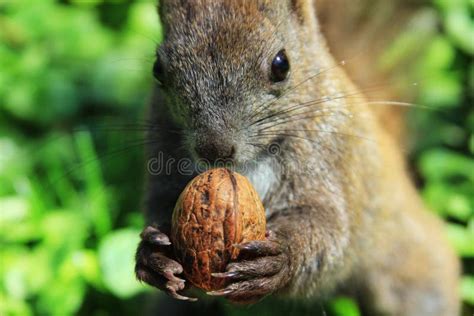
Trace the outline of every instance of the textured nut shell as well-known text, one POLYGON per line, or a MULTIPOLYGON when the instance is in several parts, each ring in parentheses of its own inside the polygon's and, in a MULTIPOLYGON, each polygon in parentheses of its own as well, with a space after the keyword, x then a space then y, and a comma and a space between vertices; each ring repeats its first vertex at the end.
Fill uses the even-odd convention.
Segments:
POLYGON ((174 246, 176 256, 183 266, 186 278, 195 286, 207 291, 222 288, 225 284, 222 279, 212 278, 211 273, 224 272, 227 264, 238 256, 238 249, 234 248, 234 244, 255 240, 261 240, 265 239, 266 225, 264 208, 255 190, 249 181, 243 176, 223 168, 210 170, 198 176, 188 184, 178 199, 173 213, 171 238, 174 246))

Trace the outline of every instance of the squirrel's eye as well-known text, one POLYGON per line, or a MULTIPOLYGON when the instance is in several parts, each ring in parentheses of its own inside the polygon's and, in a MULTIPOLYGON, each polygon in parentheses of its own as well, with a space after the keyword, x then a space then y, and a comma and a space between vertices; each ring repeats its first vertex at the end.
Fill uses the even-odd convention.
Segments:
POLYGON ((280 51, 279 51, 277 55, 274 58, 272 62, 271 69, 272 74, 271 75, 271 80, 274 82, 280 82, 286 79, 288 75, 290 68, 290 66, 288 58, 284 49, 280 51))
POLYGON ((164 74, 163 66, 159 59, 157 59, 154 64, 153 67, 153 75, 157 82, 161 84, 163 79, 163 72, 164 74))

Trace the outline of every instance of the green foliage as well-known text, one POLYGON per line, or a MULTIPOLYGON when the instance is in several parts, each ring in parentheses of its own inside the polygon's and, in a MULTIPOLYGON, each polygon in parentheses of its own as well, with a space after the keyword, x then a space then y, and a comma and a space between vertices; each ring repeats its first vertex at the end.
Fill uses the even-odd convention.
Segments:
MULTIPOLYGON (((154 1, 87 1, 20 0, 0 2, 0 315, 92 315, 138 313, 144 306, 137 300, 147 290, 133 278, 133 258, 143 220, 140 214, 140 196, 143 170, 142 135, 122 124, 122 117, 128 122, 139 122, 149 90, 155 45, 161 40, 161 30, 156 17, 154 1)), ((474 112, 472 93, 474 89, 473 42, 472 0, 435 0, 432 8, 423 13, 411 31, 403 35, 385 57, 383 66, 389 68, 415 49, 421 33, 427 45, 412 74, 419 79, 420 103, 436 110, 415 110, 410 115, 415 144, 411 158, 421 184, 423 197, 429 206, 447 221, 445 231, 464 262, 464 276, 461 291, 466 304, 466 313, 472 312, 474 303, 474 112), (433 34, 429 26, 433 21, 442 25, 442 31, 433 34)), ((301 315, 312 315, 314 310, 333 315, 360 315, 358 308, 349 298, 338 298, 326 304, 304 309, 264 302, 246 310, 224 306, 227 315, 245 315, 256 312, 264 315, 301 311, 301 315)))
MULTIPOLYGON (((122 115, 137 117, 138 111, 145 103, 151 81, 149 76, 155 43, 159 41, 160 31, 152 1, 133 4, 113 5, 114 10, 126 12, 120 28, 105 24, 102 15, 109 11, 111 6, 80 2, 72 5, 62 4, 52 1, 11 1, 0 5, 0 159, 0 238, 1 244, 0 315, 71 315, 81 313, 86 302, 93 306, 86 309, 112 312, 122 310, 120 305, 101 306, 100 300, 93 296, 106 295, 125 299, 144 291, 145 287, 135 281, 133 270, 133 258, 142 224, 138 194, 125 194, 128 187, 139 187, 136 182, 141 182, 140 152, 135 150, 111 160, 97 151, 108 147, 127 148, 122 136, 116 133, 102 132, 93 123, 98 115, 116 110, 122 115), (106 183, 118 183, 112 187, 106 183)), ((113 125, 116 119, 106 123, 113 125)))
POLYGON ((453 45, 461 49, 466 53, 471 55, 474 54, 474 23, 471 14, 474 7, 473 2, 469 0, 436 0, 434 1, 443 16, 442 20, 446 33, 451 39, 453 45))
POLYGON ((344 297, 340 297, 335 299, 330 303, 330 308, 334 315, 337 316, 360 316, 361 314, 358 307, 352 299, 344 297))
POLYGON ((435 4, 444 31, 440 34, 436 35, 424 53, 416 69, 416 74, 420 79, 420 103, 434 109, 413 111, 410 116, 411 130, 415 132, 415 147, 411 157, 423 183, 422 190, 423 197, 431 209, 447 220, 446 231, 448 237, 463 260, 464 276, 462 281, 461 294, 466 303, 465 314, 472 314, 474 290, 473 282, 474 268, 472 261, 474 257, 474 150, 473 145, 474 133, 473 66, 472 59, 474 52, 474 24, 470 16, 473 8, 471 1, 465 0, 448 1, 436 0, 435 4))
POLYGON ((134 229, 122 229, 114 232, 103 239, 98 249, 101 268, 105 285, 108 290, 119 297, 124 298, 130 297, 143 290, 143 286, 137 282, 134 276, 134 253, 139 241, 140 230, 134 229), (122 259, 117 261, 118 257, 122 259))

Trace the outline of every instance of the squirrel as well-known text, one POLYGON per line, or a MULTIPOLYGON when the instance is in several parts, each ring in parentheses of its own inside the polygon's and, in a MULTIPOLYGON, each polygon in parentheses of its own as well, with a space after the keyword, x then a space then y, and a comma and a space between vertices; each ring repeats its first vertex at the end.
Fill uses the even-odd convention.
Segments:
POLYGON ((135 272, 138 279, 162 290, 178 300, 194 300, 184 295, 185 283, 182 266, 175 261, 169 236, 172 210, 181 190, 197 173, 197 161, 205 159, 211 163, 224 159, 253 183, 265 206, 268 232, 266 240, 236 245, 249 256, 230 263, 221 277, 228 281, 229 286, 208 294, 243 303, 256 301, 270 294, 289 299, 313 300, 329 293, 342 292, 351 294, 368 315, 459 315, 458 283, 460 263, 443 234, 441 221, 425 208, 409 176, 403 155, 395 138, 382 123, 364 94, 350 79, 342 62, 338 62, 330 51, 319 22, 325 1, 301 0, 194 0, 160 0, 159 11, 165 38, 157 50, 153 73, 157 80, 149 112, 152 126, 148 132, 148 154, 150 159, 159 155, 166 161, 193 161, 148 176, 146 203, 147 225, 143 231, 137 251, 135 272))

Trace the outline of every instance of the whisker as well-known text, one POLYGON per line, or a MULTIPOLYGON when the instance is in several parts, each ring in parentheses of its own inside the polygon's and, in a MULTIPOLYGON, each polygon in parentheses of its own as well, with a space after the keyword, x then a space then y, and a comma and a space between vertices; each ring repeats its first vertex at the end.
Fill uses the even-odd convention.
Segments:
MULTIPOLYGON (((130 29, 129 31, 146 39, 153 43, 155 45, 159 45, 160 41, 159 39, 153 37, 152 35, 146 34, 143 33, 133 29, 130 29)), ((157 29, 156 31, 158 31, 157 29)))
POLYGON ((408 102, 392 101, 389 100, 385 101, 380 101, 375 100, 371 101, 365 102, 365 104, 372 105, 388 105, 413 108, 429 110, 434 111, 441 111, 440 109, 429 106, 412 103, 408 102))
POLYGON ((72 129, 72 132, 96 131, 113 132, 131 131, 138 132, 144 132, 149 130, 149 127, 129 126, 106 126, 104 127, 77 127, 72 129))
MULTIPOLYGON (((365 137, 359 135, 344 133, 333 131, 314 129, 285 129, 283 130, 279 130, 271 131, 276 133, 283 132, 300 132, 321 133, 326 133, 335 135, 340 136, 357 138, 362 140, 369 141, 374 143, 378 143, 375 140, 365 137)), ((260 133, 259 131, 259 135, 264 135, 267 133, 260 133)))
POLYGON ((148 145, 160 142, 161 140, 154 139, 149 140, 142 139, 138 141, 128 145, 108 152, 104 154, 98 155, 98 156, 75 165, 67 170, 58 178, 54 179, 50 182, 48 187, 52 187, 58 182, 74 173, 77 169, 83 168, 92 163, 96 161, 109 160, 117 155, 125 152, 136 147, 148 145))
MULTIPOLYGON (((271 114, 252 123, 249 127, 256 125, 266 125, 274 122, 264 122, 271 118, 278 117, 304 108, 321 104, 334 100, 346 98, 346 97, 357 98, 357 93, 353 94, 348 94, 338 97, 333 97, 331 96, 317 100, 306 102, 278 112, 271 114)), ((340 107, 340 109, 348 108, 353 106, 368 105, 380 105, 397 106, 431 110, 435 111, 439 110, 432 107, 411 103, 406 102, 390 101, 369 101, 365 102, 352 102, 348 104, 344 107, 340 107)), ((315 114, 321 112, 332 110, 331 115, 336 113, 347 116, 354 116, 354 114, 347 115, 342 112, 337 112, 333 111, 334 108, 329 109, 327 108, 319 108, 299 113, 295 113, 288 117, 288 119, 303 118, 308 118, 306 117, 297 117, 297 115, 311 114, 315 114)), ((279 123, 284 123, 292 120, 282 120, 284 121, 279 121, 279 123)), ((316 118, 320 116, 313 116, 316 118)))
POLYGON ((355 61, 359 58, 361 54, 354 54, 351 58, 345 59, 339 61, 334 65, 318 71, 317 73, 298 83, 294 86, 289 88, 290 89, 284 92, 274 100, 269 101, 269 103, 264 102, 256 107, 257 111, 255 112, 249 117, 245 120, 250 121, 267 109, 276 102, 282 98, 289 95, 296 89, 305 83, 325 73, 338 68, 340 66, 344 67, 349 63, 355 61))
POLYGON ((177 134, 181 134, 183 131, 176 129, 176 130, 165 128, 166 127, 154 126, 135 127, 133 126, 122 126, 118 126, 92 127, 75 128, 71 131, 76 132, 89 131, 112 132, 154 132, 163 131, 168 133, 177 134))
POLYGON ((258 143, 246 142, 245 144, 253 146, 264 151, 267 150, 267 146, 266 146, 263 144, 258 143))
POLYGON ((295 138, 300 140, 304 140, 322 147, 330 151, 335 155, 337 156, 338 154, 334 149, 322 143, 307 137, 304 137, 299 135, 284 133, 265 133, 264 135, 260 134, 258 134, 247 136, 250 138, 261 138, 261 136, 286 137, 295 138))
POLYGON ((271 118, 277 117, 281 115, 290 113, 299 109, 302 109, 309 106, 312 106, 320 104, 331 101, 332 100, 343 99, 350 95, 342 95, 344 96, 329 98, 331 99, 325 98, 323 98, 298 104, 292 107, 273 113, 254 122, 247 127, 250 127, 254 125, 262 125, 261 123, 271 118))
POLYGON ((383 88, 386 85, 374 85, 374 86, 352 92, 346 93, 347 94, 336 93, 332 95, 322 97, 319 99, 301 103, 268 115, 268 116, 261 118, 249 124, 247 127, 248 128, 252 126, 261 122, 277 116, 285 114, 302 109, 306 107, 312 106, 335 100, 344 99, 348 97, 354 97, 359 95, 365 98, 364 92, 366 93, 383 88))
POLYGON ((275 99, 266 104, 265 103, 259 106, 256 107, 257 111, 253 113, 250 117, 246 119, 246 121, 250 121, 277 102, 278 101, 284 97, 288 96, 292 92, 307 82, 315 78, 328 71, 332 70, 336 68, 341 64, 339 63, 335 65, 319 71, 315 74, 296 84, 295 86, 291 87, 286 91, 280 95, 275 99))
POLYGON ((144 57, 124 57, 111 59, 110 62, 114 62, 112 63, 118 62, 137 61, 149 63, 154 63, 154 59, 153 55, 148 55, 144 57))
POLYGON ((259 131, 263 131, 291 122, 295 120, 299 120, 314 119, 324 117, 328 117, 338 115, 342 115, 346 117, 350 117, 350 116, 344 113, 332 111, 328 113, 321 113, 325 111, 318 109, 314 109, 316 110, 305 112, 307 113, 298 113, 294 114, 276 122, 267 122, 264 124, 260 124, 264 126, 264 127, 258 129, 259 131), (322 114, 317 114, 320 113, 322 114), (304 116, 299 116, 302 115, 304 116))
POLYGON ((127 123, 103 123, 99 124, 93 123, 89 125, 76 127, 72 129, 73 132, 92 131, 117 132, 123 131, 140 132, 161 131, 165 131, 170 133, 179 134, 183 133, 181 129, 171 129, 167 127, 163 127, 152 122, 148 120, 144 120, 142 121, 133 122, 127 123))
MULTIPOLYGON (((322 104, 331 100, 343 99, 350 95, 346 95, 339 97, 334 97, 330 99, 325 98, 307 102, 298 105, 292 108, 283 110, 279 112, 270 115, 255 122, 248 127, 250 127, 255 125, 259 126, 263 125, 264 126, 275 122, 266 122, 268 119, 278 117, 286 114, 290 114, 289 116, 283 117, 283 121, 279 121, 278 123, 288 122, 290 121, 299 115, 312 114, 322 113, 323 112, 330 111, 330 113, 339 113, 348 116, 342 112, 335 112, 334 108, 328 109, 330 108, 319 108, 313 109, 303 112, 299 113, 295 111, 308 107, 317 105, 322 104), (296 113, 290 113, 294 111, 296 113)), ((339 107, 335 109, 343 110, 345 107, 339 107)), ((317 118, 318 116, 313 117, 317 118)))

